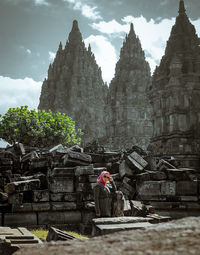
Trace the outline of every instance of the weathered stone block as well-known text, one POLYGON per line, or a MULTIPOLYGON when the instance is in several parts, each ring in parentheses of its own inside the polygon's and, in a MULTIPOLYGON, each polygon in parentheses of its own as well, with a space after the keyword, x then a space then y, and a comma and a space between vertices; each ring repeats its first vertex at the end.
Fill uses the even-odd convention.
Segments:
POLYGON ((74 202, 72 201, 77 201, 77 194, 75 193, 51 193, 50 196, 51 201, 58 202, 65 201, 74 202))
POLYGON ((60 211, 73 210, 77 209, 76 203, 74 202, 51 202, 51 207, 52 211, 60 211))
POLYGON ((55 177, 63 177, 74 176, 75 172, 75 168, 71 168, 67 167, 65 168, 55 168, 51 171, 50 172, 50 176, 55 177))
POLYGON ((137 161, 130 156, 127 156, 126 161, 127 163, 131 168, 132 169, 136 172, 139 173, 143 171, 144 169, 144 167, 140 165, 137 161))
POLYGON ((13 204, 12 207, 12 212, 31 212, 33 211, 32 206, 32 204, 30 203, 22 203, 24 204, 19 205, 21 204, 13 204))
POLYGON ((165 160, 161 159, 161 161, 160 159, 157 165, 157 169, 160 169, 158 170, 163 171, 167 169, 176 169, 176 167, 175 167, 171 164, 165 160))
POLYGON ((146 181, 144 182, 143 182, 139 184, 137 184, 137 191, 139 196, 153 196, 151 195, 156 196, 160 196, 161 194, 161 183, 156 181, 146 181))
POLYGON ((123 160, 119 167, 119 173, 121 178, 124 178, 122 177, 127 176, 132 177, 134 174, 133 170, 126 164, 125 160, 123 160))
POLYGON ((72 193, 74 190, 74 182, 73 178, 67 177, 69 178, 55 177, 53 178, 51 178, 50 181, 49 188, 52 193, 67 192, 72 193))
POLYGON ((0 226, 4 225, 3 224, 2 219, 3 218, 1 212, 0 215, 0 226))
POLYGON ((35 174, 32 176, 23 176, 19 177, 17 181, 24 181, 38 179, 40 180, 40 189, 43 190, 47 189, 48 187, 48 182, 46 174, 35 174))
POLYGON ((23 201, 23 193, 15 193, 13 194, 9 194, 8 199, 8 203, 11 204, 16 204, 17 206, 17 204, 21 205, 23 201))
POLYGON ((13 205, 12 207, 12 211, 15 212, 31 212, 35 211, 33 212, 44 211, 48 211, 52 208, 50 208, 50 203, 48 202, 45 202, 41 203, 24 203, 21 205, 13 205))
POLYGON ((49 202, 41 202, 43 203, 39 202, 41 203, 32 203, 32 210, 36 212, 47 211, 51 210, 51 207, 49 202))
POLYGON ((199 199, 199 197, 197 196, 181 196, 177 197, 179 201, 184 201, 189 202, 192 201, 190 202, 194 201, 198 201, 199 199))
POLYGON ((95 167, 94 170, 94 174, 99 176, 101 173, 102 172, 107 170, 107 168, 105 167, 95 167))
POLYGON ((91 165, 85 166, 77 166, 75 171, 75 175, 77 176, 82 175, 93 175, 94 173, 94 169, 92 163, 91 165))
POLYGON ((35 158, 31 160, 30 164, 29 168, 30 166, 30 169, 44 168, 48 168, 50 165, 50 160, 49 162, 48 158, 35 158))
POLYGON ((123 187, 129 191, 130 193, 130 194, 134 195, 136 191, 134 187, 133 187, 127 183, 123 182, 122 187, 123 187))
POLYGON ((76 181, 80 183, 84 183, 89 182, 89 175, 80 175, 82 176, 77 176, 76 179, 76 181))
POLYGON ((32 194, 32 198, 33 202, 45 202, 49 201, 49 190, 34 190, 32 194))
POLYGON ((104 162, 104 156, 105 155, 101 154, 90 153, 91 159, 92 157, 92 162, 95 163, 104 162))
POLYGON ((64 149, 63 145, 61 144, 59 144, 55 146, 50 149, 49 152, 53 153, 54 152, 58 150, 60 150, 64 149))
POLYGON ((144 168, 148 165, 148 162, 143 159, 137 152, 134 152, 129 155, 129 156, 135 160, 144 168))
POLYGON ((141 197, 141 199, 147 199, 149 196, 149 200, 163 198, 161 197, 170 196, 175 196, 176 194, 176 182, 168 181, 144 181, 146 182, 138 183, 137 185, 137 189, 139 197, 141 197))
POLYGON ((9 194, 11 194, 17 192, 29 191, 32 190, 39 189, 40 185, 40 181, 39 179, 35 179, 33 180, 21 181, 10 183, 5 186, 5 192, 9 194))
POLYGON ((78 183, 76 186, 76 191, 79 192, 91 192, 92 188, 91 184, 93 183, 78 183))
POLYGON ((198 193, 198 182, 196 181, 178 181, 177 184, 177 195, 197 195, 198 193))
POLYGON ((132 194, 129 193, 131 192, 122 185, 119 187, 119 191, 121 191, 126 198, 130 198, 131 197, 132 199, 132 194))
POLYGON ((162 181, 161 184, 161 195, 171 196, 175 196, 176 194, 176 182, 174 181, 162 181))
POLYGON ((178 181, 191 180, 196 177, 196 171, 193 169, 169 169, 165 170, 165 171, 167 175, 169 180, 174 180, 178 181))
POLYGON ((150 175, 150 179, 153 180, 166 180, 167 178, 166 174, 164 172, 158 171, 148 171, 150 175))
POLYGON ((49 231, 48 232, 48 236, 47 234, 46 240, 47 242, 56 241, 65 241, 75 239, 75 237, 71 235, 70 235, 65 231, 63 231, 59 229, 53 228, 55 227, 50 227, 49 231))
POLYGON ((103 157, 105 162, 109 163, 110 162, 114 162, 119 161, 121 157, 121 153, 115 152, 104 152, 103 157))
POLYGON ((76 166, 80 165, 85 166, 91 164, 92 160, 91 156, 84 153, 75 152, 71 151, 69 151, 65 156, 64 154, 63 161, 64 165, 67 166, 72 166, 72 165, 76 166))
POLYGON ((137 181, 142 182, 147 181, 151 181, 150 173, 148 172, 143 172, 145 173, 141 173, 136 175, 137 181))
POLYGON ((41 225, 45 225, 50 224, 48 225, 55 224, 75 224, 80 223, 82 218, 81 216, 81 212, 79 211, 68 211, 62 212, 56 211, 58 212, 44 212, 38 213, 38 224, 41 225))
POLYGON ((39 156, 37 152, 35 151, 33 151, 27 154, 22 157, 21 162, 23 163, 33 160, 31 159, 39 158, 39 156))
POLYGON ((23 226, 28 226, 37 225, 37 217, 36 213, 5 213, 4 216, 4 226, 18 226, 16 227, 23 226))

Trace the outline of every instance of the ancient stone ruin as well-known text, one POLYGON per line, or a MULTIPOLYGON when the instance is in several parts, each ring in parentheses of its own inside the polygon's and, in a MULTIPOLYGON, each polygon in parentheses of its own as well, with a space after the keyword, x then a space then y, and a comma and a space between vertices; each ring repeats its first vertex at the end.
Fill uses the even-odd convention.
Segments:
POLYGON ((100 70, 96 63, 90 47, 86 49, 76 20, 75 20, 64 50, 60 44, 54 63, 49 67, 48 77, 43 84, 39 108, 47 110, 66 112, 73 117, 85 132, 83 147, 75 146, 69 148, 59 145, 52 148, 36 148, 25 146, 19 143, 0 150, 0 226, 21 226, 38 227, 63 226, 69 229, 77 230, 83 233, 104 234, 126 229, 145 229, 155 223, 169 220, 169 217, 178 218, 189 216, 199 216, 200 212, 199 131, 199 116, 200 54, 199 39, 185 12, 184 2, 180 0, 179 13, 167 44, 165 53, 151 80, 149 68, 144 56, 139 40, 136 36, 132 25, 121 50, 120 59, 117 64, 115 76, 111 83, 109 88, 103 83, 100 70), (104 170, 108 170, 114 179, 118 190, 122 192, 125 198, 125 204, 124 217, 101 219, 95 219, 93 189, 99 174, 104 170), (101 145, 96 141, 86 145, 84 143, 100 137, 101 145), (111 150, 119 145, 119 150, 111 150), (152 107, 148 105, 148 97, 152 107), (110 150, 105 147, 110 145, 110 150))
MULTIPOLYGON (((93 188, 96 183, 98 175, 104 170, 109 170, 115 181, 118 190, 123 192, 125 199, 125 207, 124 216, 148 217, 137 222, 159 222, 164 219, 154 213, 162 215, 177 218, 192 215, 198 215, 200 208, 199 202, 200 188, 200 175, 197 170, 176 168, 176 161, 170 161, 161 160, 156 163, 142 150, 135 146, 131 150, 122 152, 113 152, 99 151, 97 147, 88 152, 88 148, 84 150, 78 146, 74 146, 70 148, 59 145, 52 148, 39 148, 23 146, 22 144, 16 144, 0 151, 0 222, 1 226, 9 226, 48 227, 52 225, 63 225, 70 229, 81 231, 83 233, 91 233, 92 229, 92 221, 95 217, 93 188)), ((136 226, 132 223, 138 223, 133 219, 128 219, 132 229, 136 226)), ((105 228, 100 225, 98 231, 105 233, 105 228)), ((122 223, 119 218, 118 223, 115 220, 115 225, 122 223)), ((126 228, 130 228, 129 224, 126 228)))
POLYGON ((182 167, 190 167, 199 168, 200 137, 199 128, 200 122, 199 115, 200 107, 200 103, 199 99, 200 95, 200 53, 199 40, 194 27, 189 20, 186 14, 183 1, 180 1, 179 14, 176 19, 176 22, 171 31, 170 37, 167 43, 165 54, 162 59, 160 65, 155 71, 153 78, 152 85, 149 90, 149 96, 153 110, 152 118, 153 124, 153 134, 149 148, 152 152, 154 156, 167 157, 173 156, 179 160, 182 167))
POLYGON ((144 149, 146 149, 149 143, 150 138, 152 134, 151 109, 147 96, 146 90, 150 86, 151 80, 149 64, 146 62, 143 50, 142 50, 139 38, 135 34, 133 27, 131 23, 130 32, 126 37, 120 54, 120 58, 116 66, 115 76, 111 82, 109 87, 108 106, 110 110, 110 117, 107 123, 107 139, 111 140, 110 148, 129 148, 134 144, 139 146, 144 149))
POLYGON ((79 129, 80 127, 84 133, 84 137, 83 142, 87 142, 97 138, 105 136, 105 117, 104 110, 106 103, 106 97, 108 88, 104 83, 102 79, 101 70, 96 63, 95 59, 90 46, 86 49, 80 32, 78 26, 78 22, 75 20, 68 39, 64 48, 63 48, 61 42, 54 61, 49 67, 48 74, 48 78, 44 81, 40 98, 40 103, 38 108, 48 110, 50 109, 54 112, 58 111, 70 115, 77 124, 79 129))
POLYGON ((144 54, 139 39, 135 34, 132 23, 128 36, 126 36, 121 52, 120 59, 117 64, 115 76, 109 88, 102 80, 101 70, 96 63, 95 59, 90 46, 86 49, 80 32, 78 26, 78 22, 75 20, 65 47, 63 50, 61 42, 54 61, 49 67, 48 77, 43 84, 40 99, 39 109, 51 110, 54 112, 58 111, 66 113, 72 117, 76 122, 78 126, 84 132, 83 143, 91 142, 95 139, 100 139, 104 145, 115 149, 131 147, 133 143, 146 149, 152 134, 152 124, 150 118, 151 109, 147 99, 146 89, 150 84, 151 79, 149 66, 145 59, 144 54))

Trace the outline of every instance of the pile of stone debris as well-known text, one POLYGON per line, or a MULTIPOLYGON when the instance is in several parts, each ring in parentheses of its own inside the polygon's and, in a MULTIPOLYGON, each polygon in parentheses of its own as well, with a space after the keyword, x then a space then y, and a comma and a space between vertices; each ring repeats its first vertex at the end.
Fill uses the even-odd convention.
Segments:
POLYGON ((177 169, 176 166, 163 159, 157 161, 150 157, 142 150, 134 145, 131 150, 123 151, 109 151, 102 147, 93 144, 83 149, 76 145, 70 148, 65 147, 60 144, 52 148, 36 148, 24 146, 23 144, 18 143, 0 151, 0 219, 1 225, 10 226, 15 226, 20 225, 27 226, 59 224, 72 224, 79 225, 85 232, 95 216, 94 209, 93 188, 96 182, 98 175, 104 170, 110 171, 116 183, 118 190, 122 191, 126 200, 125 216, 144 216, 153 212, 152 205, 159 211, 172 209, 193 210, 199 215, 200 175, 195 169, 177 169), (136 200, 143 201, 146 205, 141 205, 139 208, 136 200))

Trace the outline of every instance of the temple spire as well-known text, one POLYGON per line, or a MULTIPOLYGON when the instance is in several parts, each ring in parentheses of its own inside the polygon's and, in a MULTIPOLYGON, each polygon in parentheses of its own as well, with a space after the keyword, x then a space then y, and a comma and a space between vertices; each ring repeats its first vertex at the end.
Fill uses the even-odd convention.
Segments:
POLYGON ((76 45, 80 44, 81 41, 82 43, 82 36, 79 29, 78 25, 78 21, 76 20, 73 21, 72 29, 69 35, 68 40, 70 44, 76 45))
POLYGON ((180 0, 179 7, 179 14, 185 14, 185 13, 186 9, 185 11, 184 1, 182 0, 180 0))
POLYGON ((130 32, 134 32, 133 23, 131 23, 130 26, 130 32))
POLYGON ((79 30, 78 26, 78 22, 79 21, 75 20, 73 22, 72 30, 79 30))

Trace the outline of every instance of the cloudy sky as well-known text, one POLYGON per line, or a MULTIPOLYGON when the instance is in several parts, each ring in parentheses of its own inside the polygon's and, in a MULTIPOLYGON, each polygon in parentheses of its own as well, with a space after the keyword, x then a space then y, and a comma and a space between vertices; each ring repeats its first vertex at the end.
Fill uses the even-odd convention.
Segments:
MULTIPOLYGON (((130 23, 132 22, 136 33, 139 37, 152 71, 159 62, 164 52, 166 42, 168 38, 178 10, 179 0, 0 0, 0 99, 0 114, 4 114, 9 108, 24 105, 28 105, 29 109, 36 108, 38 105, 42 82, 46 76, 49 64, 53 59, 57 50, 60 41, 65 44, 72 25, 73 20, 77 19, 79 23, 79 27, 86 45, 90 43, 98 64, 101 66, 104 81, 109 82, 113 78, 114 74, 115 65, 119 57, 119 53, 125 34, 129 32, 130 23)), ((200 0, 184 0, 188 15, 195 26, 198 34, 200 38, 200 0)))

